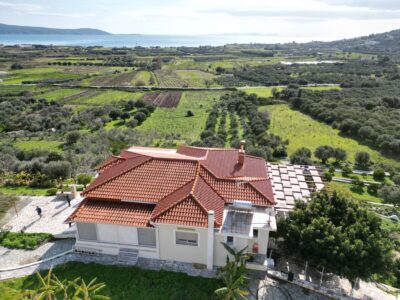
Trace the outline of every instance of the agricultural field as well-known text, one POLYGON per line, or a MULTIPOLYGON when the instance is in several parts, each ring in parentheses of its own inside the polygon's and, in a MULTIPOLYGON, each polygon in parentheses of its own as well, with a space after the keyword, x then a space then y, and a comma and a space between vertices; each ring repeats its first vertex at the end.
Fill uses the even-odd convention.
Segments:
POLYGON ((142 100, 146 102, 155 106, 168 108, 177 107, 181 98, 182 94, 181 92, 153 92, 151 93, 147 93, 143 96, 142 100))
POLYGON ((77 94, 82 93, 82 90, 78 89, 70 88, 55 88, 41 94, 40 94, 39 98, 44 98, 50 101, 55 101, 66 100, 77 94))
POLYGON ((189 87, 208 87, 217 86, 214 82, 213 84, 213 79, 216 78, 214 74, 198 70, 177 70, 176 72, 179 77, 187 83, 189 87))
POLYGON ((62 70, 57 68, 41 67, 42 68, 20 69, 22 70, 8 71, 7 76, 2 79, 4 84, 19 84, 24 82, 37 81, 53 80, 70 79, 76 79, 81 77, 80 75, 72 72, 68 73, 62 70))
POLYGON ((320 91, 337 90, 341 90, 341 87, 338 85, 321 85, 317 86, 308 86, 300 87, 303 89, 316 91, 320 91))
POLYGON ((135 75, 133 79, 131 80, 131 84, 137 86, 143 85, 146 86, 150 86, 155 84, 153 83, 152 85, 151 80, 152 77, 154 82, 155 81, 153 73, 149 71, 138 71, 135 75))
POLYGON ((377 162, 382 162, 396 166, 400 166, 400 162, 384 156, 378 152, 365 145, 363 145, 351 138, 341 136, 338 130, 331 127, 297 111, 292 110, 285 104, 279 105, 264 106, 259 109, 262 111, 269 111, 271 115, 271 125, 268 131, 289 140, 288 151, 289 155, 297 149, 301 147, 306 147, 313 151, 320 145, 329 145, 333 147, 339 147, 347 151, 349 161, 354 162, 354 157, 356 152, 363 151, 368 152, 371 156, 372 161, 377 162))
POLYGON ((178 105, 176 108, 157 108, 153 114, 138 128, 139 131, 146 132, 154 131, 158 133, 169 135, 179 135, 181 140, 194 141, 199 139, 201 133, 204 129, 205 123, 208 116, 208 111, 219 98, 221 94, 217 92, 184 92, 178 105), (195 116, 189 117, 186 116, 188 110, 193 112, 195 116))
POLYGON ((284 87, 280 86, 275 86, 277 87, 243 87, 238 89, 241 90, 249 94, 255 94, 259 97, 264 97, 268 98, 273 96, 272 90, 275 88, 278 92, 279 91, 283 90, 284 87))
POLYGON ((177 74, 174 70, 169 69, 165 69, 163 70, 158 70, 154 72, 158 86, 163 87, 182 87, 189 86, 187 81, 184 80, 179 76, 177 74))
POLYGON ((110 104, 116 101, 123 100, 137 100, 143 96, 143 92, 132 92, 113 90, 108 90, 94 91, 92 90, 87 93, 80 96, 72 100, 73 101, 68 101, 68 104, 74 104, 80 106, 80 105, 87 106, 94 106, 99 105, 110 104))

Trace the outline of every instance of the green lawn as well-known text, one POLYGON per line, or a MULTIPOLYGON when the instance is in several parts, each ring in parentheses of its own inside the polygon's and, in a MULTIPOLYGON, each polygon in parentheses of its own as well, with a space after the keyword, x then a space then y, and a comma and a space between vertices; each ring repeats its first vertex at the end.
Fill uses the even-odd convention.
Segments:
POLYGON ((7 248, 14 249, 20 249, 33 250, 51 239, 53 235, 46 233, 32 233, 10 232, 2 232, 0 235, 0 245, 7 248))
POLYGON ((354 162, 354 157, 356 152, 363 151, 367 152, 371 155, 371 159, 375 162, 383 162, 397 166, 400 166, 400 162, 390 158, 385 157, 377 151, 373 150, 366 145, 362 145, 353 139, 346 137, 339 136, 339 131, 302 113, 291 109, 285 104, 262 106, 259 110, 268 110, 271 114, 271 124, 269 132, 281 136, 282 138, 289 139, 288 153, 290 154, 300 147, 306 147, 314 151, 319 145, 329 145, 333 147, 340 147, 347 151, 348 160, 354 162))
POLYGON ((153 131, 164 134, 179 134, 182 139, 198 140, 201 132, 203 131, 208 114, 208 111, 219 98, 221 93, 215 92, 184 92, 178 106, 175 108, 157 108, 151 115, 138 129, 147 132, 153 131), (194 117, 186 117, 186 113, 189 109, 194 113, 194 117))
MULTIPOLYGON (((214 290, 219 287, 219 282, 215 279, 211 279, 199 277, 192 277, 182 273, 175 273, 162 270, 158 271, 145 270, 135 267, 124 267, 100 265, 92 263, 88 264, 73 262, 54 267, 53 273, 61 280, 65 279, 70 280, 80 277, 88 284, 93 278, 97 278, 97 282, 103 282, 107 285, 103 293, 114 299, 120 300, 129 299, 183 299, 214 299, 214 290)), ((38 280, 36 275, 29 276, 0 282, 0 293, 2 300, 14 300, 25 290, 31 290, 38 287, 38 280)))
POLYGON ((0 185, 0 192, 7 194, 23 195, 34 196, 45 196, 47 193, 48 188, 43 188, 24 186, 8 186, 0 185))
POLYGON ((357 200, 366 201, 377 202, 379 203, 384 201, 380 198, 374 195, 369 194, 367 191, 367 187, 363 187, 363 191, 361 193, 351 190, 351 184, 339 182, 331 181, 333 182, 329 182, 329 187, 331 190, 335 190, 347 196, 357 200))

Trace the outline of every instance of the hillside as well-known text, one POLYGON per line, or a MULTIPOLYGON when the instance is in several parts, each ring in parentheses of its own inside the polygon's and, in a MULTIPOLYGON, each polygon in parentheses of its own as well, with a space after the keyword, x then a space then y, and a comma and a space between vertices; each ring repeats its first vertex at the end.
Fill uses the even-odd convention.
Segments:
POLYGON ((110 33, 101 30, 88 28, 70 29, 61 29, 41 27, 22 26, 14 25, 0 24, 0 34, 60 34, 83 35, 109 35, 110 33))

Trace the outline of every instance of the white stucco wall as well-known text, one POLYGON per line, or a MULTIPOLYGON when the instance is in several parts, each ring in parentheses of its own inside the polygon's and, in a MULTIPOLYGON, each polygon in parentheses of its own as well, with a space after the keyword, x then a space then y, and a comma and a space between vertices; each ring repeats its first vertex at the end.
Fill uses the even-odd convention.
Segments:
POLYGON ((174 260, 184 262, 207 264, 207 228, 199 228, 193 227, 172 225, 166 224, 157 224, 159 237, 158 235, 159 247, 160 259, 170 260, 174 260), (176 244, 175 235, 175 230, 180 230, 185 228, 191 229, 193 233, 194 232, 198 233, 198 246, 176 244))
POLYGON ((158 249, 156 248, 139 246, 138 244, 137 227, 115 225, 107 224, 96 224, 97 237, 97 241, 93 241, 83 240, 79 238, 79 232, 77 232, 76 238, 76 242, 75 247, 78 249, 94 249, 99 251, 104 254, 114 255, 118 255, 120 248, 126 248, 137 249, 139 252, 139 256, 149 258, 159 258, 158 249))

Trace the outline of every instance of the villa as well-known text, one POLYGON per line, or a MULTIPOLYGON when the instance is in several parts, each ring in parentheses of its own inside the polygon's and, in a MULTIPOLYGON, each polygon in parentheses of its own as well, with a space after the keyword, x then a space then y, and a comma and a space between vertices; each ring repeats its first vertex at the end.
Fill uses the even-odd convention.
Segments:
POLYGON ((247 246, 247 251, 266 257, 269 233, 276 230, 276 224, 274 208, 275 203, 271 180, 268 176, 266 163, 264 159, 245 154, 244 141, 239 149, 222 149, 181 146, 176 149, 167 149, 140 147, 131 147, 122 151, 119 156, 111 156, 98 167, 99 175, 82 194, 85 198, 79 206, 65 222, 77 224, 75 250, 84 252, 114 255, 135 261, 140 257, 201 264, 209 268, 225 265, 227 253, 221 242, 227 243, 238 249, 247 246))

